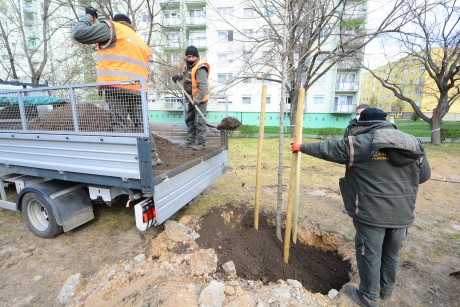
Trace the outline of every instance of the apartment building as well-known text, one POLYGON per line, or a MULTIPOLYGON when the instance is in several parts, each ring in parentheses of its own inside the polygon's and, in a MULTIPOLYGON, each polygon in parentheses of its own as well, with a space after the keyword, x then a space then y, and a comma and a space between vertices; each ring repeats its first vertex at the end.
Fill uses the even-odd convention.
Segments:
MULTIPOLYGON (((210 82, 212 98, 209 102, 208 108, 210 122, 218 122, 226 116, 234 116, 246 125, 258 125, 260 118, 262 85, 267 85, 266 112, 265 125, 279 126, 280 118, 281 88, 279 73, 281 63, 277 47, 269 44, 254 50, 254 41, 266 39, 274 34, 263 17, 273 17, 275 8, 261 4, 263 16, 259 16, 245 1, 201 0, 160 0, 162 33, 160 54, 171 65, 180 65, 183 61, 183 53, 187 45, 193 45, 198 48, 201 58, 211 64, 210 82), (247 64, 253 60, 263 64, 263 68, 254 72, 253 66, 247 64)), ((336 65, 316 82, 307 92, 304 105, 304 127, 345 127, 353 114, 359 99, 360 68, 351 61, 345 61, 336 65)), ((162 103, 158 98, 156 103, 149 105, 151 120, 162 121, 173 121, 180 117, 181 111, 180 105, 172 103, 168 98, 162 103)), ((367 1, 356 1, 348 16, 349 20, 366 20, 367 1)), ((284 117, 286 126, 289 126, 289 97, 284 106, 286 111, 284 117)), ((158 92, 155 96, 166 97, 174 97, 170 94, 158 92)), ((335 31, 344 31, 339 29, 331 29, 335 31)), ((347 35, 345 30, 342 35, 347 35)))
MULTIPOLYGON (((262 86, 267 85, 266 110, 265 125, 276 126, 280 123, 281 86, 279 73, 281 66, 280 47, 273 41, 255 49, 254 41, 269 40, 274 33, 264 18, 276 18, 276 8, 260 2, 262 17, 245 1, 203 0, 160 0, 154 2, 155 8, 154 26, 152 32, 148 13, 144 12, 147 6, 142 6, 135 12, 136 30, 146 41, 150 34, 154 31, 154 39, 150 42, 153 60, 151 66, 153 84, 150 88, 149 120, 160 122, 183 122, 183 111, 181 103, 176 99, 180 94, 178 87, 170 82, 170 76, 181 71, 185 48, 190 44, 198 48, 201 58, 211 64, 210 82, 212 98, 208 106, 208 117, 211 122, 220 122, 225 116, 234 116, 247 125, 258 125, 260 120, 262 86)), ((359 88, 361 71, 352 59, 337 64, 313 84, 306 93, 304 105, 304 127, 345 127, 354 115, 354 110, 359 101, 359 88)), ((56 65, 60 70, 71 69, 72 65, 65 64, 60 58, 72 50, 71 27, 77 18, 69 8, 60 8, 66 11, 65 16, 74 21, 68 23, 49 42, 53 47, 45 71, 50 73, 43 78, 54 85, 52 78, 56 78, 56 65)), ((28 44, 37 46, 37 58, 40 58, 40 38, 36 37, 41 28, 37 25, 41 2, 37 0, 22 0, 23 11, 31 13, 24 16, 24 25, 27 29, 28 37, 28 44)), ((366 19, 367 1, 363 0, 349 1, 352 8, 343 15, 351 21, 362 21, 366 19)), ((90 83, 95 73, 94 69, 80 69, 84 77, 79 79, 90 83)), ((289 126, 290 98, 283 102, 285 126, 289 126)), ((329 29, 344 36, 350 35, 350 29, 329 29)), ((82 57, 69 58, 76 65, 84 66, 82 57)), ((88 66, 96 55, 87 55, 88 66)), ((20 81, 29 82, 27 74, 20 81)), ((331 39, 331 46, 338 42, 331 39)), ((80 17, 82 4, 78 8, 80 17)))
MULTIPOLYGON (((379 67, 373 71, 379 78, 386 79, 390 82, 397 84, 402 90, 403 94, 407 97, 413 100, 423 113, 430 117, 432 116, 432 111, 438 105, 437 94, 437 88, 433 80, 425 70, 425 66, 415 57, 409 56, 379 67)), ((380 82, 369 72, 364 72, 362 78, 360 98, 360 103, 365 103, 381 109, 390 114, 398 118, 412 119, 414 115, 413 107, 407 102, 401 100, 394 95, 392 91, 382 86, 380 82)), ((443 120, 460 120, 460 103, 454 103, 443 120)))

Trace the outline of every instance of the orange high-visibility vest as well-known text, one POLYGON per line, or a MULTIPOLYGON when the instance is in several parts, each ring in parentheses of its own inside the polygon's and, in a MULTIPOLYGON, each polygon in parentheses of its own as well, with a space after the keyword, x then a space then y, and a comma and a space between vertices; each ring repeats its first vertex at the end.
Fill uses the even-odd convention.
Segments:
MULTIPOLYGON (((207 69, 208 73, 208 78, 209 80, 210 70, 210 66, 208 63, 201 60, 197 60, 199 61, 192 67, 191 75, 192 89, 192 98, 195 102, 195 97, 199 90, 198 83, 196 79, 196 72, 197 72, 199 68, 205 67, 207 69)), ((208 85, 207 91, 203 99, 200 103, 205 102, 207 102, 209 98, 209 82, 208 85)), ((186 66, 184 66, 184 73, 186 69, 186 66)))
MULTIPOLYGON (((148 75, 148 59, 150 55, 150 49, 136 33, 128 26, 117 22, 109 21, 105 21, 111 29, 115 31, 116 37, 116 42, 114 48, 105 48, 98 43, 97 72, 97 82, 107 82, 133 80, 145 80, 146 92, 148 89, 147 85, 148 75)), ((140 85, 121 85, 110 85, 113 87, 124 88, 130 90, 141 91, 140 85)))

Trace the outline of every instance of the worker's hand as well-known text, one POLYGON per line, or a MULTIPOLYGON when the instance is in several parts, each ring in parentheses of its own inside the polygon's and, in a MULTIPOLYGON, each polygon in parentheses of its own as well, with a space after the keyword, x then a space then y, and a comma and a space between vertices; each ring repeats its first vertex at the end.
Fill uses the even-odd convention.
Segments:
POLYGON ((172 77, 172 81, 175 83, 180 80, 180 76, 179 75, 175 75, 173 76, 172 77))
POLYGON ((91 7, 86 7, 85 10, 85 14, 89 14, 93 17, 93 21, 95 18, 96 20, 98 16, 97 11, 95 8, 91 7))
POLYGON ((292 143, 291 141, 291 149, 293 153, 295 152, 299 152, 300 150, 300 146, 301 144, 297 142, 293 141, 292 143))

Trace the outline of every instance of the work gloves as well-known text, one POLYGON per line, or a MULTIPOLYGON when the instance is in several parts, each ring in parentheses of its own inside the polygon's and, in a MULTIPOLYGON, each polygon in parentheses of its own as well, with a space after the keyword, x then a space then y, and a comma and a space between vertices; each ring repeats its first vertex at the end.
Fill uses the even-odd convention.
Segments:
POLYGON ((180 76, 179 75, 175 75, 173 76, 172 77, 172 81, 175 83, 180 80, 180 76))
POLYGON ((85 10, 85 14, 90 14, 92 17, 97 19, 98 16, 97 11, 95 8, 91 7, 86 7, 85 10))
POLYGON ((301 144, 294 141, 292 142, 291 143, 291 149, 293 153, 301 151, 300 150, 300 148, 301 144))

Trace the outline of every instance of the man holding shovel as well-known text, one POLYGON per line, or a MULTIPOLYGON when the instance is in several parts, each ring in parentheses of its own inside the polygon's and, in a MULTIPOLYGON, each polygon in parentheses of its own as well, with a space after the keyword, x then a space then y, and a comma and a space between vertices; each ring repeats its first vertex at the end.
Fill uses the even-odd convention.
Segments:
POLYGON ((199 59, 199 54, 197 48, 193 46, 189 46, 186 50, 185 55, 186 55, 185 64, 181 75, 175 75, 171 78, 176 84, 178 80, 183 80, 183 88, 188 104, 185 121, 187 128, 187 139, 185 143, 180 145, 183 147, 189 147, 195 150, 202 150, 207 148, 207 136, 206 119, 202 117, 207 115, 207 102, 209 98, 209 86, 208 79, 211 65, 199 59), (195 109, 195 105, 201 112, 201 114, 195 109))

